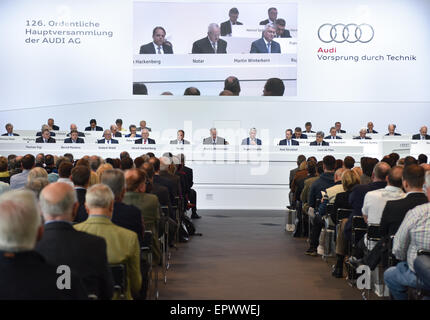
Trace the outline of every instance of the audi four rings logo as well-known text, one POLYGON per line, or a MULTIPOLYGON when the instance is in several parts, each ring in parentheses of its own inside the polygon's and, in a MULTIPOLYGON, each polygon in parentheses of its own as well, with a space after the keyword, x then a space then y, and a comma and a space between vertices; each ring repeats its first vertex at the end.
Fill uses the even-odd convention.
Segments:
POLYGON ((346 42, 353 43, 357 42, 366 43, 370 42, 374 36, 374 30, 372 26, 368 24, 362 24, 358 25, 353 23, 347 24, 338 23, 334 25, 327 23, 320 26, 318 30, 318 36, 321 41, 325 43, 335 42, 340 43, 346 42))

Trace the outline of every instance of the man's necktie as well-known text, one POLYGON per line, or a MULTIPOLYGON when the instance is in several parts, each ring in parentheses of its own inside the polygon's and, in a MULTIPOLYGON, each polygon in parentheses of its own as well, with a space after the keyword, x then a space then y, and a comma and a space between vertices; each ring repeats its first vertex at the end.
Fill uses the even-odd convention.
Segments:
POLYGON ((161 46, 158 46, 157 51, 158 54, 161 54, 161 46))
POLYGON ((271 42, 267 43, 267 52, 270 53, 271 53, 271 43, 269 43, 271 42))
POLYGON ((111 143, 110 142, 110 140, 107 140, 107 144, 111 143))
POLYGON ((146 144, 146 139, 144 139, 144 144, 146 144))
POLYGON ((213 41, 212 46, 214 50, 214 53, 217 53, 217 46, 215 41, 214 43, 213 41))
POLYGON ((290 140, 287 140, 287 144, 289 147, 290 143, 290 140))

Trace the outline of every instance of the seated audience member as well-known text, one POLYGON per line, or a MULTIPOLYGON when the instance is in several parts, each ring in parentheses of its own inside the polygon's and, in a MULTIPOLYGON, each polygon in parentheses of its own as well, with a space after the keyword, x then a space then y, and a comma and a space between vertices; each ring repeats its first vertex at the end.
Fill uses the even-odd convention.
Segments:
POLYGON ((47 178, 43 177, 37 177, 28 181, 25 187, 25 189, 30 190, 34 192, 37 198, 38 198, 41 191, 49 184, 49 180, 47 178))
POLYGON ((96 119, 91 119, 90 122, 90 126, 85 128, 85 131, 103 131, 103 128, 99 126, 97 126, 97 123, 96 119))
POLYGON ((43 133, 46 128, 50 133, 50 136, 54 137, 55 135, 56 137, 56 133, 52 131, 52 129, 46 124, 44 124, 43 126, 42 124, 41 131, 37 132, 36 135, 38 137, 42 136, 43 133))
POLYGON ((89 215, 88 219, 84 222, 74 225, 76 230, 96 235, 105 239, 107 247, 107 258, 109 264, 125 264, 127 272, 127 283, 125 295, 127 300, 131 300, 133 296, 137 296, 141 288, 142 280, 140 268, 140 249, 137 234, 134 232, 118 226, 111 222, 114 205, 114 195, 109 187, 103 184, 96 184, 88 189, 86 196, 86 205, 89 215))
POLYGON ((256 138, 257 130, 256 128, 251 128, 249 133, 249 137, 246 138, 242 140, 241 145, 262 145, 262 143, 260 139, 256 138))
POLYGON ((282 80, 278 78, 271 78, 266 81, 263 91, 263 96, 283 96, 285 91, 285 87, 284 84, 282 80))
POLYGON ((191 219, 197 218, 201 217, 197 214, 197 204, 196 206, 197 196, 196 191, 192 188, 194 183, 193 180, 193 169, 190 168, 185 165, 185 156, 186 155, 182 154, 180 155, 181 169, 184 173, 185 171, 185 178, 187 182, 186 184, 186 188, 185 192, 186 196, 186 200, 190 203, 192 211, 191 219))
POLYGON ((268 9, 268 19, 264 20, 259 22, 259 25, 267 25, 269 23, 275 24, 277 19, 277 16, 278 12, 276 8, 272 7, 268 9))
MULTIPOLYGON (((295 199, 296 200, 301 200, 301 194, 304 188, 305 184, 306 181, 310 178, 316 177, 317 173, 317 162, 313 160, 308 160, 306 161, 307 175, 301 179, 296 179, 295 186, 295 194, 294 194, 290 197, 291 201, 295 199)), ((290 176, 291 178, 291 174, 290 172, 290 176)))
POLYGON ((210 131, 210 137, 204 138, 203 143, 205 145, 211 144, 214 145, 227 145, 228 143, 224 138, 217 136, 217 129, 215 128, 211 128, 210 131))
POLYGON ((72 271, 81 278, 88 294, 94 294, 99 299, 111 299, 113 294, 112 277, 108 265, 106 251, 106 241, 102 238, 83 232, 76 231, 72 225, 73 217, 77 210, 79 204, 73 187, 65 183, 53 183, 45 188, 40 195, 40 207, 45 221, 43 238, 37 243, 35 250, 43 256, 49 264, 54 266, 65 265, 69 266, 72 271))
POLYGON ((142 170, 144 170, 148 177, 150 184, 150 190, 145 191, 157 196, 159 201, 160 205, 168 207, 169 214, 172 219, 177 219, 171 207, 172 203, 168 187, 167 187, 160 183, 159 168, 160 166, 158 158, 157 172, 155 172, 154 165, 156 163, 145 162, 142 166, 142 170), (155 175, 158 177, 154 180, 155 175), (156 182, 154 181, 159 180, 156 182))
POLYGON ((42 238, 43 228, 37 201, 33 192, 25 190, 6 192, 0 196, 0 224, 1 228, 0 235, 0 300, 53 300, 76 299, 87 299, 87 294, 80 279, 72 273, 70 280, 70 290, 59 290, 58 285, 59 274, 57 272, 57 266, 52 266, 45 261, 44 257, 34 250, 37 241, 42 238))
POLYGON ((64 139, 64 143, 84 143, 84 139, 83 138, 79 138, 79 134, 77 130, 71 130, 70 134, 70 138, 68 138, 64 139))
POLYGON ((70 126, 70 133, 67 134, 67 137, 71 137, 70 136, 72 132, 72 131, 76 131, 78 133, 78 137, 85 137, 85 133, 81 132, 79 132, 76 124, 72 123, 70 126))
POLYGON ((388 127, 388 133, 384 136, 399 136, 402 134, 400 134, 396 132, 395 133, 396 125, 394 124, 389 124, 388 127))
POLYGON ((227 90, 231 92, 234 96, 239 96, 240 94, 241 89, 239 79, 236 77, 234 76, 230 76, 226 78, 224 82, 224 91, 227 90))
POLYGON ((160 217, 160 205, 157 196, 146 192, 147 183, 149 182, 146 174, 143 170, 137 169, 130 169, 125 172, 126 186, 126 191, 123 200, 124 203, 128 205, 132 205, 138 208, 142 214, 145 230, 149 230, 152 231, 153 237, 153 242, 152 246, 154 259, 152 260, 157 264, 159 263, 161 255, 158 238, 158 232, 160 217))
POLYGON ((317 249, 319 242, 319 238, 323 224, 323 220, 321 216, 315 213, 318 207, 318 203, 322 200, 322 196, 321 192, 334 185, 334 175, 335 163, 336 159, 332 156, 328 155, 323 158, 323 167, 324 173, 322 173, 318 179, 314 182, 310 188, 308 205, 309 207, 308 214, 315 219, 313 219, 313 225, 310 236, 310 244, 309 249, 304 253, 312 256, 317 256, 317 249))
POLYGON ((361 128, 359 132, 359 136, 353 138, 353 139, 360 140, 368 140, 372 138, 367 136, 366 137, 367 130, 366 132, 366 128, 361 128))
POLYGON ((74 187, 74 185, 71 179, 70 180, 71 174, 71 172, 73 168, 73 164, 72 163, 68 161, 63 161, 65 162, 62 162, 58 169, 59 178, 57 181, 57 182, 66 183, 74 187))
POLYGON ((8 161, 6 157, 0 156, 0 181, 9 184, 10 182, 10 173, 8 169, 8 161))
MULTIPOLYGON (((349 197, 349 201, 353 210, 349 218, 344 230, 345 236, 348 240, 351 240, 352 216, 362 216, 362 209, 365 196, 368 192, 379 189, 385 188, 387 184, 387 176, 391 167, 387 163, 383 162, 378 162, 375 166, 372 175, 372 182, 366 185, 361 185, 355 186, 352 192, 349 197)), ((361 239, 355 239, 357 243, 361 239)))
POLYGON ((329 143, 323 140, 324 138, 324 132, 320 131, 319 130, 316 134, 316 140, 310 143, 310 146, 329 146, 329 143))
MULTIPOLYGON (((297 187, 298 181, 302 180, 308 176, 307 165, 307 161, 302 161, 299 166, 297 171, 295 171, 294 176, 290 184, 290 195, 291 195, 290 199, 290 203, 294 205, 296 202, 295 194, 296 194, 297 187)), ((290 178, 291 176, 291 170, 290 172, 290 178)))
POLYGON ((427 155, 423 154, 420 154, 418 157, 418 164, 427 164, 428 160, 428 159, 427 155))
POLYGON ((292 38, 288 29, 286 29, 286 21, 283 19, 276 19, 275 23, 276 31, 276 38, 292 38))
POLYGON ((418 134, 413 135, 412 138, 414 140, 430 140, 430 135, 427 134, 427 126, 422 126, 420 129, 420 133, 418 134))
POLYGON ((203 39, 198 40, 193 43, 192 52, 194 54, 226 54, 227 42, 224 40, 220 39, 220 27, 215 23, 211 23, 208 27, 207 37, 201 38, 203 39))
POLYGON ((369 122, 368 121, 367 128, 366 132, 369 133, 373 134, 377 134, 378 132, 374 130, 374 127, 373 122, 369 122))
POLYGON ((163 177, 160 176, 160 168, 161 164, 159 159, 155 157, 151 157, 148 162, 153 165, 154 173, 153 182, 153 186, 160 185, 161 185, 167 188, 169 193, 169 198, 172 205, 174 204, 176 195, 178 194, 175 194, 175 186, 174 186, 172 181, 163 177))
POLYGON ((120 160, 127 158, 130 158, 130 154, 126 151, 124 151, 120 153, 120 160))
POLYGON ((168 96, 173 96, 173 93, 169 91, 164 91, 166 92, 161 93, 161 95, 168 96))
POLYGON ((418 164, 417 158, 416 160, 414 157, 410 156, 406 156, 404 159, 404 167, 406 167, 413 164, 416 165, 418 164))
POLYGON ((175 169, 174 165, 171 159, 165 156, 159 158, 160 162, 160 167, 159 176, 164 179, 167 180, 171 181, 172 191, 173 189, 174 198, 171 199, 175 205, 175 198, 178 197, 182 197, 182 190, 180 180, 180 178, 173 173, 175 172, 170 171, 171 168, 175 169))
POLYGON ((155 140, 150 138, 149 137, 149 130, 144 128, 143 130, 142 128, 141 135, 143 137, 135 140, 135 144, 156 144, 155 140))
POLYGON ((233 96, 233 93, 231 91, 227 90, 224 90, 220 92, 219 96, 233 96))
POLYGON ((148 91, 146 85, 144 83, 140 82, 133 82, 133 95, 148 95, 148 91))
POLYGON ((28 155, 23 156, 21 160, 21 165, 22 171, 23 172, 12 175, 10 179, 10 188, 13 189, 17 189, 22 188, 26 185, 27 181, 27 178, 31 169, 35 166, 35 157, 30 154, 26 154, 28 155))
POLYGON ((29 182, 34 179, 37 178, 48 178, 48 174, 45 169, 39 167, 35 167, 31 169, 27 177, 27 182, 29 182))
POLYGON ((190 142, 184 139, 184 134, 185 136, 184 130, 178 130, 177 134, 177 138, 176 140, 172 140, 171 139, 170 144, 190 144, 190 142))
POLYGON ((350 156, 346 156, 344 159, 343 163, 343 167, 347 169, 351 169, 353 168, 355 164, 355 160, 354 158, 350 156))
POLYGON ((137 129, 137 131, 142 131, 142 129, 146 129, 150 132, 151 132, 151 128, 147 127, 147 124, 145 120, 141 120, 139 124, 140 125, 137 129))
POLYGON ((123 123, 122 119, 116 119, 115 124, 117 126, 117 130, 120 132, 125 132, 126 130, 123 126, 122 127, 123 123))
POLYGON ((103 162, 103 159, 100 159, 102 158, 96 155, 94 155, 90 157, 89 158, 88 160, 90 168, 93 171, 91 172, 96 172, 100 166, 103 162))
POLYGON ((45 157, 44 153, 38 153, 36 156, 35 163, 36 161, 35 165, 36 167, 40 167, 44 168, 45 166, 45 157))
POLYGON ((337 132, 335 127, 331 127, 330 130, 330 135, 325 137, 324 139, 330 140, 333 139, 333 140, 338 139, 343 139, 339 136, 337 136, 337 132))
POLYGON ((302 129, 300 127, 296 127, 294 133, 294 138, 297 139, 307 139, 307 135, 303 133, 302 134, 302 129))
POLYGON ((334 178, 334 185, 328 188, 324 191, 322 192, 322 196, 321 203, 318 208, 318 214, 321 216, 325 216, 327 211, 327 204, 334 204, 335 199, 338 193, 340 193, 345 192, 344 188, 342 184, 342 178, 343 174, 346 170, 348 170, 343 167, 340 167, 335 169, 334 178))
POLYGON ((276 28, 274 24, 266 24, 263 31, 263 37, 259 39, 252 42, 251 46, 250 53, 260 53, 258 54, 267 53, 281 53, 281 48, 279 43, 272 40, 275 38, 276 32, 276 28))
POLYGON ((1 135, 4 136, 19 136, 19 134, 13 132, 13 125, 11 123, 7 123, 5 126, 5 128, 7 132, 1 135))
POLYGON ((306 122, 305 125, 305 129, 304 133, 315 133, 315 131, 312 131, 312 123, 310 122, 306 122))
POLYGON ((118 144, 118 140, 114 139, 112 139, 112 134, 110 130, 106 129, 104 132, 103 136, 104 138, 96 141, 99 144, 118 144))
POLYGON ((105 163, 99 166, 96 171, 96 174, 98 178, 98 182, 102 183, 101 182, 101 177, 104 172, 109 170, 113 170, 113 166, 111 164, 105 163))
POLYGON ((35 142, 38 143, 56 143, 56 141, 55 139, 51 137, 51 133, 50 133, 49 129, 44 129, 41 137, 36 138, 35 142))
POLYGON ((121 160, 121 170, 126 171, 124 170, 132 169, 134 165, 133 158, 132 160, 129 156, 128 158, 125 158, 121 160))
POLYGON ((335 166, 335 170, 340 169, 338 168, 343 168, 343 160, 341 159, 336 159, 335 166))
POLYGON ((304 183, 303 191, 302 192, 300 196, 300 200, 302 201, 303 205, 303 210, 302 208, 303 213, 307 214, 308 213, 309 205, 309 195, 310 189, 312 185, 315 181, 319 179, 320 175, 324 173, 323 165, 323 161, 319 161, 316 166, 317 174, 313 177, 308 177, 304 183))
POLYGON ((122 137, 122 133, 118 131, 118 130, 117 126, 113 124, 113 125, 110 126, 111 133, 113 137, 122 137))
POLYGON ((59 127, 54 124, 54 120, 53 118, 49 118, 47 122, 48 125, 51 131, 52 130, 58 131, 59 129, 59 127))
POLYGON ((189 87, 187 88, 186 88, 184 92, 184 96, 200 96, 200 92, 199 89, 198 89, 194 87, 189 87))
POLYGON ((243 25, 241 22, 237 21, 239 14, 239 12, 237 8, 231 8, 229 11, 229 20, 220 24, 220 30, 221 36, 231 36, 232 34, 232 25, 243 25))
POLYGON ((153 31, 152 35, 153 41, 147 44, 141 46, 140 49, 139 53, 142 54, 173 54, 173 50, 171 44, 169 45, 165 43, 165 40, 166 32, 164 28, 160 26, 158 26, 153 29, 153 31))
POLYGON ((362 185, 366 185, 372 182, 372 174, 374 170, 375 165, 378 163, 378 159, 375 158, 363 157, 360 160, 362 170, 362 174, 360 177, 360 184, 362 185))
POLYGON ((287 129, 285 132, 286 139, 280 140, 278 145, 284 145, 291 146, 293 145, 298 146, 299 144, 300 143, 296 140, 292 139, 293 137, 293 133, 292 129, 287 129))
POLYGON ((74 163, 74 159, 73 154, 69 153, 65 153, 64 156, 66 158, 73 164, 74 163))
POLYGON ((340 134, 341 133, 346 133, 346 131, 341 129, 341 122, 336 122, 335 125, 336 133, 340 134))
POLYGON ((78 211, 74 219, 74 222, 82 222, 87 219, 88 215, 85 205, 85 199, 88 186, 90 182, 90 177, 91 173, 89 167, 84 165, 78 165, 72 169, 71 174, 71 179, 74 185, 78 200, 79 204, 78 211))
MULTIPOLYGON (((334 202, 334 207, 333 211, 336 212, 340 209, 352 209, 348 200, 354 186, 358 185, 360 181, 358 175, 352 170, 346 169, 342 176, 342 186, 345 191, 336 194, 334 202)), ((339 223, 339 232, 337 233, 336 244, 336 263, 332 271, 332 275, 337 278, 343 278, 343 265, 345 257, 347 253, 348 244, 344 236, 344 230, 346 223, 349 220, 346 218, 336 222, 339 223)))
MULTIPOLYGON (((425 203, 414 208, 408 211, 394 238, 394 240, 392 252, 400 262, 394 267, 391 267, 384 272, 384 280, 390 291, 391 296, 397 300, 406 300, 408 297, 408 287, 417 288, 417 279, 414 268, 414 262, 417 257, 417 250, 430 250, 430 242, 428 241, 430 232, 430 203, 425 203)), ((428 172, 425 179, 427 196, 430 200, 430 173, 428 172)))
POLYGON ((129 128, 130 134, 125 135, 125 137, 129 137, 133 138, 138 137, 142 137, 142 136, 136 133, 137 129, 135 125, 130 125, 129 128))

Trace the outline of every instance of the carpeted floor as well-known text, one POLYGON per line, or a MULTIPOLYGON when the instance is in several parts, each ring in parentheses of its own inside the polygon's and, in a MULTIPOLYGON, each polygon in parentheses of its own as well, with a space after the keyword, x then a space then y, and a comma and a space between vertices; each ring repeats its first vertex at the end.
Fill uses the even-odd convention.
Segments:
POLYGON ((160 299, 194 300, 199 299, 260 299, 264 300, 303 299, 334 299, 338 300, 361 299, 361 291, 350 286, 345 279, 336 279, 331 276, 331 264, 319 257, 311 257, 304 255, 307 245, 306 240, 294 238, 288 233, 284 231, 285 213, 280 211, 211 211, 207 210, 198 212, 204 218, 194 221, 198 232, 202 233, 203 237, 195 236, 187 243, 179 244, 179 250, 173 250, 168 273, 167 284, 160 283, 160 299))

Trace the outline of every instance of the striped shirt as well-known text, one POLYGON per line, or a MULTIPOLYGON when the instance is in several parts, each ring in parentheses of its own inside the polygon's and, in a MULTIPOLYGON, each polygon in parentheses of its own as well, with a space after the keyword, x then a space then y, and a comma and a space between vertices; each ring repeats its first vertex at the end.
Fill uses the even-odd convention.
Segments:
POLYGON ((393 253, 399 260, 407 261, 410 270, 414 271, 413 265, 417 255, 417 251, 421 249, 430 250, 430 203, 425 203, 427 204, 420 205, 408 211, 403 221, 394 238, 393 253))

